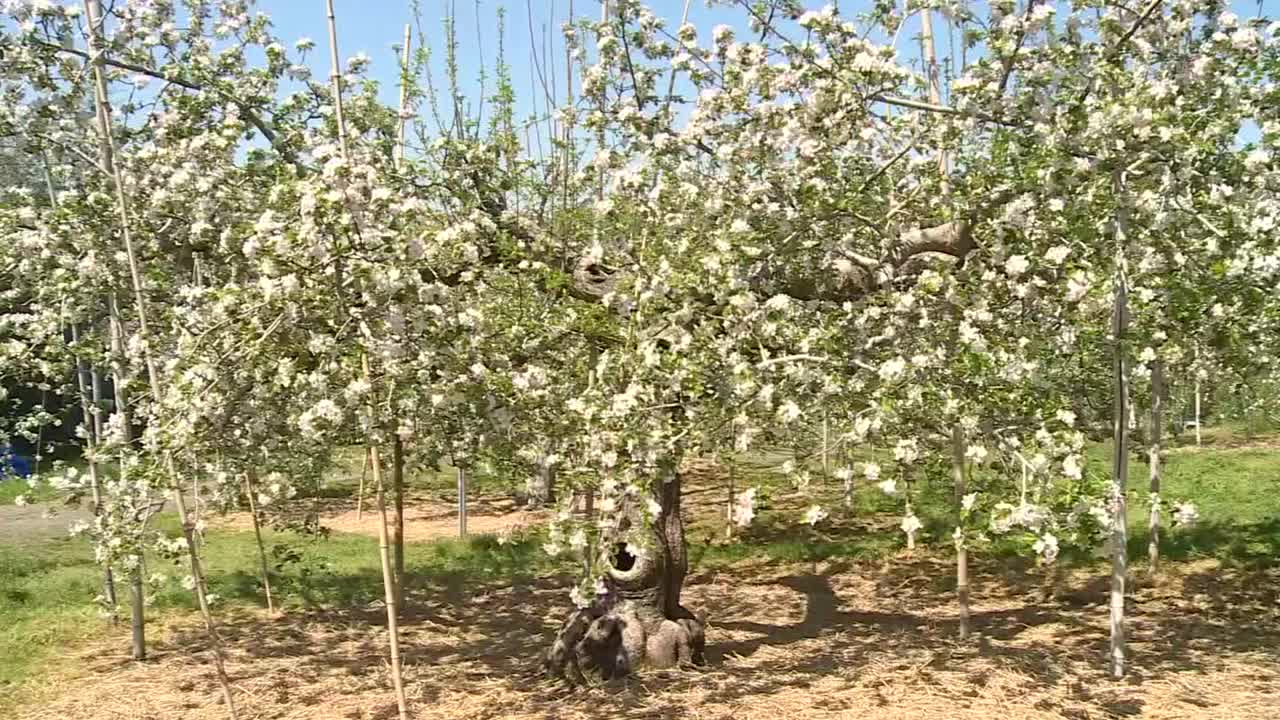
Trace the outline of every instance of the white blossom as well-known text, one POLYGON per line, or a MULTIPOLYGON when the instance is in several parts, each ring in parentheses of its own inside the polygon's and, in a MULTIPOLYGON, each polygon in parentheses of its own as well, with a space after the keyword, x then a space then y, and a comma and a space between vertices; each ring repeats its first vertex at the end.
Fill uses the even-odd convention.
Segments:
POLYGON ((1175 504, 1175 509, 1173 517, 1175 527, 1189 526, 1199 519, 1199 514, 1195 505, 1188 501, 1175 504))
POLYGON ((813 505, 808 509, 804 515, 804 522, 812 526, 816 526, 816 524, 827 518, 828 514, 824 509, 817 505, 813 505))
POLYGON ((1015 255, 1008 258, 1005 264, 1005 271, 1011 277, 1018 277, 1025 273, 1031 265, 1025 255, 1015 255))
POLYGON ((757 493, 757 489, 753 487, 745 490, 737 495, 731 513, 731 521, 741 527, 745 527, 749 525, 755 516, 755 501, 757 493))
POLYGON ((1046 563, 1052 563, 1057 559, 1059 552, 1059 543, 1057 537, 1050 533, 1045 533, 1039 537, 1033 545, 1034 551, 1043 558, 1046 563))

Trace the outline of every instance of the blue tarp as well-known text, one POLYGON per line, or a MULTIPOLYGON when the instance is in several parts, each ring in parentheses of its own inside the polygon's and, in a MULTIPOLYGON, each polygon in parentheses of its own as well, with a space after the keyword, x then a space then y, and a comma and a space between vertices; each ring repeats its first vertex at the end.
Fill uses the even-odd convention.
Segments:
POLYGON ((32 464, 30 458, 13 451, 11 447, 7 446, 0 446, 0 478, 9 474, 10 470, 19 477, 27 477, 31 475, 32 471, 32 464))

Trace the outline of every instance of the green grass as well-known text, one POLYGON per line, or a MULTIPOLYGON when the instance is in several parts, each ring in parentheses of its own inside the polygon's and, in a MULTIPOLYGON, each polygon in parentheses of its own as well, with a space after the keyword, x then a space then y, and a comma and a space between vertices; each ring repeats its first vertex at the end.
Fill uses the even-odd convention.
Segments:
POLYGON ((5 688, 15 686, 60 649, 101 633, 104 622, 98 616, 91 600, 100 590, 101 571, 94 562, 87 542, 82 540, 59 539, 42 542, 35 546, 0 545, 0 709, 4 708, 5 688))
MULTIPOLYGON (((1188 528, 1168 528, 1169 516, 1165 514, 1161 548, 1163 557, 1174 560, 1215 558, 1228 566, 1256 568, 1280 563, 1280 449, 1237 448, 1238 444, 1274 442, 1274 437, 1258 434, 1246 439, 1242 427, 1228 426, 1204 430, 1205 450, 1168 452, 1164 462, 1161 496, 1167 504, 1188 499, 1196 505, 1201 518, 1188 528)), ((799 522, 803 507, 771 500, 791 492, 790 482, 773 470, 790 455, 776 454, 739 463, 740 487, 758 486, 765 501, 751 527, 739 533, 735 544, 709 543, 691 548, 690 558, 696 568, 715 569, 745 561, 786 562, 843 559, 882 560, 902 550, 906 541, 896 522, 902 511, 902 499, 888 496, 859 478, 851 507, 842 507, 838 489, 815 480, 811 490, 831 516, 814 529, 799 522), (867 518, 881 517, 881 523, 868 527, 867 518)), ((925 527, 916 540, 923 550, 950 553, 950 537, 955 521, 949 478, 918 483, 914 489, 915 511, 925 527)), ((1149 470, 1147 462, 1135 452, 1129 464, 1129 556, 1139 563, 1148 556, 1149 470)), ((996 538, 976 551, 997 558, 1027 557, 1032 538, 1016 534, 996 538)), ((1102 477, 1110 477, 1111 444, 1091 445, 1086 455, 1087 472, 1102 477)), ((723 537, 723 521, 717 518, 690 534, 695 540, 723 537)), ((1085 565, 1100 561, 1092 553, 1065 551, 1061 563, 1085 565)))
MULTIPOLYGON (((89 542, 79 539, 55 539, 17 546, 0 544, 0 717, 16 697, 12 690, 41 669, 66 657, 58 655, 66 648, 109 634, 127 648, 127 586, 118 578, 122 623, 113 629, 91 601, 101 591, 102 571, 93 561, 89 542)), ((383 598, 377 540, 363 536, 336 534, 326 538, 267 531, 263 537, 272 561, 272 587, 278 605, 285 608, 357 607, 383 598)), ((503 545, 487 535, 466 539, 406 545, 407 592, 460 589, 493 582, 509 583, 520 578, 546 574, 562 568, 542 552, 536 536, 503 545)), ((222 606, 263 607, 257 547, 252 532, 210 532, 202 552, 211 592, 222 606)), ((194 595, 182 587, 181 580, 190 573, 185 558, 173 561, 148 556, 146 573, 166 575, 166 581, 153 587, 153 603, 148 609, 149 620, 196 610, 194 595)), ((158 517, 156 527, 171 534, 178 532, 176 518, 166 515, 158 517)))
POLYGON ((0 481, 0 505, 11 505, 20 496, 25 496, 29 501, 36 502, 53 501, 58 494, 46 484, 41 483, 33 487, 24 479, 6 479, 0 481))

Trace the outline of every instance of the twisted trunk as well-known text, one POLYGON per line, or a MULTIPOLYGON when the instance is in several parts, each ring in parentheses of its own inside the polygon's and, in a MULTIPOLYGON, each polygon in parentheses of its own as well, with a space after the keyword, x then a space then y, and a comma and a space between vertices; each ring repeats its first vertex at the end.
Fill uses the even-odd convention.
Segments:
POLYGON ((556 471, 552 464, 544 461, 540 461, 535 464, 535 472, 528 485, 528 504, 533 507, 543 507, 553 504, 556 500, 555 484, 556 480, 556 471))
POLYGON ((606 680, 624 676, 641 667, 665 668, 705 662, 705 623, 679 602, 688 566, 680 499, 682 477, 676 471, 655 480, 651 491, 661 510, 653 524, 655 548, 643 557, 632 556, 621 544, 613 550, 605 590, 590 606, 573 610, 544 657, 544 667, 550 675, 579 685, 595 674, 606 680))

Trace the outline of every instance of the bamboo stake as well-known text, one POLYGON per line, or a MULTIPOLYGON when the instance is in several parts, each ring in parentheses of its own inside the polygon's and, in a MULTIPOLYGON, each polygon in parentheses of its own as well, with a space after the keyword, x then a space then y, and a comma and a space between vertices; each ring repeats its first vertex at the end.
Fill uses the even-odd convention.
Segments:
MULTIPOLYGON (((100 0, 84 0, 88 26, 88 45, 95 83, 95 101, 102 168, 111 178, 115 191, 121 234, 127 257, 137 308, 140 336, 154 403, 158 403, 162 395, 159 378, 149 343, 150 337, 147 319, 145 298, 139 265, 132 243, 128 201, 125 193, 122 174, 114 162, 114 143, 110 123, 109 101, 103 50, 99 45, 99 34, 104 23, 100 0)), ((181 485, 175 483, 173 496, 185 537, 198 601, 214 653, 215 666, 229 715, 233 720, 238 720, 238 715, 225 669, 222 643, 207 601, 204 578, 191 524, 187 515, 181 485)), ((172 456, 166 454, 165 465, 170 478, 176 481, 177 475, 172 456)))
MULTIPOLYGON (((923 56, 926 66, 926 75, 928 82, 929 95, 931 103, 935 105, 941 105, 942 101, 941 92, 941 80, 937 62, 932 21, 932 11, 926 8, 921 11, 923 56)), ((943 194, 949 194, 949 185, 946 181, 947 172, 949 165, 948 154, 944 152, 939 154, 938 163, 939 171, 943 181, 943 194)))
MULTIPOLYGON (((922 50, 930 100, 935 106, 942 103, 941 80, 937 61, 931 9, 926 7, 921 11, 922 31, 922 50)), ((959 636, 962 641, 968 638, 970 627, 970 595, 967 545, 963 539, 956 547, 956 583, 959 606, 959 636)), ((966 489, 965 461, 966 441, 964 431, 958 420, 952 429, 952 468, 956 511, 959 517, 964 511, 962 505, 966 489)), ((949 160, 947 152, 939 152, 938 169, 941 180, 941 190, 944 196, 950 196, 951 188, 948 180, 949 160)))
POLYGON ((275 611, 269 576, 269 565, 262 536, 256 498, 256 484, 253 470, 248 470, 244 475, 245 488, 250 508, 254 533, 259 553, 261 568, 261 573, 267 605, 269 613, 274 615, 275 611))
POLYGON ((1196 363, 1196 377, 1194 403, 1194 414, 1196 446, 1202 447, 1201 422, 1201 383, 1198 364, 1199 358, 1199 346, 1197 345, 1195 349, 1196 363))
POLYGON ((843 482, 842 503, 847 508, 853 506, 854 480, 855 476, 854 469, 855 466, 852 447, 846 443, 843 449, 842 455, 844 467, 848 470, 848 475, 843 482))
POLYGON ((401 67, 402 76, 399 100, 399 113, 398 117, 396 150, 394 156, 394 161, 397 172, 402 170, 405 156, 408 101, 408 77, 411 59, 411 26, 407 23, 404 28, 401 67))
MULTIPOLYGON (((389 547, 389 537, 383 478, 378 445, 371 436, 368 441, 368 454, 376 491, 376 501, 379 517, 379 546, 388 624, 388 635, 391 672, 400 720, 409 720, 407 702, 403 684, 399 643, 397 597, 389 547)), ((326 0, 327 17, 330 43, 331 75, 336 124, 343 158, 350 165, 351 158, 343 109, 342 78, 339 58, 336 23, 333 0, 326 0)), ((367 351, 361 353, 361 372, 363 381, 372 387, 372 372, 367 351)), ((377 407, 371 395, 367 406, 372 428, 377 428, 377 407)), ((371 333, 362 322, 362 332, 371 333)))
POLYGON ((1161 503, 1159 497, 1161 489, 1162 458, 1163 404, 1164 385, 1163 372, 1163 362, 1157 359, 1151 365, 1151 410, 1149 452, 1149 489, 1151 497, 1151 504, 1149 518, 1149 558, 1150 572, 1154 574, 1158 570, 1161 515, 1161 503))
MULTIPOLYGON (((77 382, 86 436, 87 457, 90 479, 93 506, 92 511, 95 518, 101 516, 101 490, 96 457, 97 440, 100 436, 100 422, 97 418, 99 405, 90 399, 91 385, 96 392, 96 381, 91 379, 91 372, 78 351, 75 355, 77 370, 77 382)), ((104 565, 104 600, 112 611, 112 623, 116 621, 117 600, 112 567, 109 561, 104 565)), ((45 181, 51 208, 57 211, 59 204, 47 155, 42 151, 41 156, 45 181)), ((78 346, 80 340, 78 324, 72 323, 70 327, 72 336, 72 343, 78 346)))
MULTIPOLYGON (((33 457, 33 477, 38 477, 40 473, 41 462, 43 458, 44 421, 42 420, 38 428, 33 457)), ((40 409, 42 414, 47 413, 48 391, 41 389, 40 409)))
MULTIPOLYGON (((405 563, 404 550, 404 462, 403 443, 398 434, 393 437, 393 457, 392 474, 393 498, 395 513, 393 532, 394 566, 396 605, 399 612, 404 606, 405 563)), ((402 76, 400 92, 396 150, 394 156, 395 167, 398 173, 403 170, 406 147, 406 133, 408 106, 408 77, 411 59, 411 27, 407 23, 404 28, 401 67, 402 76)))
MULTIPOLYGON (((967 639, 969 632, 970 618, 968 566, 967 548, 963 540, 957 545, 956 560, 956 574, 957 596, 959 604, 959 635, 961 640, 967 639)), ((965 457, 966 445, 964 431, 958 422, 952 427, 952 473, 957 507, 961 507, 966 490, 965 457)))
POLYGON ((394 559, 394 573, 397 610, 403 609, 404 605, 405 562, 404 547, 404 463, 403 443, 397 434, 393 437, 392 452, 392 482, 394 513, 394 522, 392 528, 392 540, 394 559))
POLYGON ((203 501, 201 495, 201 473, 195 462, 193 456, 192 461, 193 523, 195 530, 193 537, 198 541, 198 544, 203 544, 204 540, 201 517, 202 513, 203 501))
POLYGON ((363 508, 363 504, 365 493, 365 482, 369 466, 370 458, 367 446, 363 455, 361 475, 358 490, 357 511, 357 521, 362 520, 363 508))
MULTIPOLYGON (((916 547, 915 534, 915 530, 907 533, 907 541, 906 548, 909 553, 913 553, 916 547)), ((914 515, 913 506, 909 498, 908 498, 906 505, 907 517, 914 515)))
POLYGON ((725 528, 726 540, 732 540, 734 533, 734 524, 735 520, 733 511, 735 503, 734 501, 735 489, 735 466, 731 457, 727 462, 728 469, 727 478, 726 530, 725 528))
MULTIPOLYGON (((397 591, 390 554, 388 525, 383 478, 379 452, 375 444, 369 443, 369 454, 376 495, 376 502, 379 518, 379 545, 381 566, 384 584, 384 597, 387 610, 390 660, 393 683, 400 720, 408 720, 407 701, 403 685, 399 644, 397 591)), ((362 355, 362 370, 365 380, 369 381, 372 374, 367 353, 362 355)), ((376 408, 371 400, 368 407, 372 418, 376 408)), ((328 0, 329 6, 332 14, 332 0, 328 0)))
MULTIPOLYGON (((101 515, 102 501, 96 454, 98 437, 95 426, 96 411, 91 406, 88 375, 89 371, 83 359, 77 354, 77 380, 86 434, 86 443, 88 451, 88 462, 93 506, 92 511, 96 519, 101 515)), ((104 599, 112 611, 112 616, 114 621, 117 602, 112 566, 108 560, 104 568, 104 599)), ((77 325, 73 323, 71 327, 73 344, 78 344, 80 339, 77 325)))
POLYGON ((828 484, 831 478, 829 456, 829 421, 825 410, 822 417, 822 438, 821 459, 824 485, 828 484))
MULTIPOLYGON (((123 440, 126 447, 132 443, 132 431, 128 405, 127 374, 124 362, 123 324, 117 294, 113 288, 108 295, 109 331, 114 394, 115 410, 121 416, 123 440)), ((130 573, 131 657, 137 661, 146 660, 145 619, 145 608, 141 569, 144 559, 140 553, 133 556, 133 567, 130 573)), ((120 461, 120 477, 123 481, 127 475, 123 452, 120 461)), ((95 426, 101 438, 102 426, 100 422, 95 426)))
POLYGON ((466 471, 461 467, 456 468, 457 484, 458 524, 459 537, 464 539, 467 535, 467 490, 466 471))
MULTIPOLYGON (((192 467, 193 521, 195 532, 193 536, 197 541, 202 546, 205 540, 202 520, 204 509, 204 501, 202 497, 202 473, 193 453, 190 459, 192 467)), ((203 276, 199 253, 193 253, 193 283, 198 288, 203 287, 203 276)))

